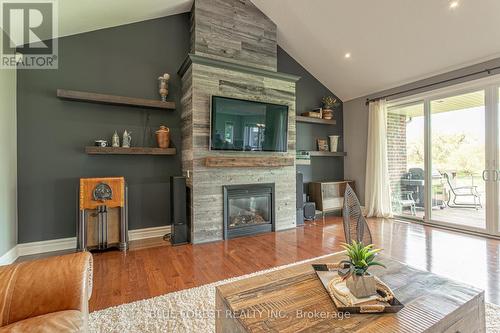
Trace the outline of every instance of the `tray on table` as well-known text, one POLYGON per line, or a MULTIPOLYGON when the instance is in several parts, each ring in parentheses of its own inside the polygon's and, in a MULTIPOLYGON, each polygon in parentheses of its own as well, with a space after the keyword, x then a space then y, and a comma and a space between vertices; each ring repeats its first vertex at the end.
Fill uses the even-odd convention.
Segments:
MULTIPOLYGON (((337 269, 332 268, 325 264, 312 264, 313 267, 316 273, 335 305, 339 312, 360 313, 395 313, 401 310, 405 306, 395 297, 387 302, 378 301, 375 297, 368 297, 364 299, 358 299, 351 294, 351 298, 355 300, 355 305, 346 305, 335 296, 331 291, 329 287, 329 282, 338 276, 337 269)), ((386 296, 382 291, 377 290, 378 295, 382 297, 386 296)))

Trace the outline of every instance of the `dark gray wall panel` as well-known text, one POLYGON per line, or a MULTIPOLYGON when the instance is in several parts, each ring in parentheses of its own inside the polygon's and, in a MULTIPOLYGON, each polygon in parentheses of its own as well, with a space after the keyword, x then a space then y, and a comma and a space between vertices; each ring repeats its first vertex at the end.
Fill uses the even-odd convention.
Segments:
MULTIPOLYGON (((297 75, 301 77, 296 86, 296 109, 298 115, 305 112, 321 106, 321 101, 322 97, 335 94, 328 89, 305 69, 286 52, 282 48, 278 47, 278 71, 297 75)), ((343 120, 342 103, 339 108, 334 113, 334 118, 338 123, 335 125, 321 125, 305 123, 297 123, 297 143, 296 141, 297 150, 316 150, 316 138, 326 138, 330 135, 340 135, 341 139, 339 145, 339 150, 343 152, 343 120)), ((313 157, 310 166, 297 165, 297 171, 304 173, 304 182, 331 180, 340 180, 344 179, 343 159, 339 157, 313 157)))
MULTIPOLYGON (((75 236, 78 178, 84 177, 125 175, 129 185, 130 229, 137 229, 169 224, 169 176, 181 174, 181 125, 180 78, 175 74, 189 51, 189 13, 178 15, 107 29, 61 38, 59 42, 60 65, 58 70, 18 70, 18 181, 19 243, 75 236), (149 114, 152 131, 162 123, 172 128, 172 144, 178 148, 178 156, 88 156, 82 150, 96 138, 110 139, 115 129, 121 132, 125 129, 133 131, 133 145, 142 145, 142 133, 147 114, 149 114), (171 73, 169 100, 177 102, 176 111, 144 110, 136 108, 63 101, 55 98, 56 88, 62 88, 158 99, 156 78, 163 72, 171 73)), ((297 85, 297 113, 319 106, 321 97, 331 93, 282 49, 278 48, 278 71, 302 76, 297 85)), ((316 158, 312 166, 298 166, 297 170, 304 172, 306 181, 343 179, 341 159, 316 158)), ((298 124, 298 149, 313 149, 315 137, 325 137, 329 134, 342 134, 342 112, 336 112, 337 125, 329 128, 316 125, 298 124)))
MULTIPOLYGON (((130 229, 159 226, 169 224, 169 177, 181 173, 181 156, 88 156, 83 151, 85 145, 90 145, 94 139, 103 138, 110 140, 115 129, 121 133, 125 129, 132 131, 132 144, 136 146, 142 145, 143 126, 149 113, 152 132, 162 123, 171 128, 173 145, 180 148, 180 79, 176 74, 189 49, 189 14, 183 14, 66 37, 59 39, 59 70, 18 70, 18 102, 19 242, 29 242, 74 236, 78 179, 82 177, 125 176, 129 186, 130 229), (157 77, 166 71, 172 75, 169 98, 177 103, 178 109, 174 111, 154 110, 66 101, 56 98, 56 89, 61 88, 158 99, 157 77)), ((152 135, 144 145, 153 145, 152 135)))

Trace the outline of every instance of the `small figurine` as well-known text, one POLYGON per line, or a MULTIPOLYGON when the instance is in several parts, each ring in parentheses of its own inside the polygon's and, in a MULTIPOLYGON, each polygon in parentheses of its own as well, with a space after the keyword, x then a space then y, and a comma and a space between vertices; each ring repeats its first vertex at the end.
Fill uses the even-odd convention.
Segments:
POLYGON ((164 74, 158 78, 159 82, 159 93, 163 102, 165 102, 168 94, 168 83, 170 76, 168 73, 166 73, 164 74))
POLYGON ((131 131, 130 133, 125 130, 123 134, 122 145, 123 148, 130 148, 131 142, 131 131))
POLYGON ((120 140, 118 135, 116 131, 115 131, 112 137, 112 147, 120 147, 120 140))

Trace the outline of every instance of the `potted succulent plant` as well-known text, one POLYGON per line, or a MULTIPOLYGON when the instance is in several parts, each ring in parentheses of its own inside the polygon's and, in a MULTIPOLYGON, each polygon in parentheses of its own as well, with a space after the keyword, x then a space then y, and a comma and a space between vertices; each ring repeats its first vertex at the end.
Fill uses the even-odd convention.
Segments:
POLYGON ((324 96, 322 100, 323 106, 323 110, 322 111, 324 120, 325 119, 333 119, 333 110, 338 104, 338 102, 336 98, 332 96, 324 96))
POLYGON ((375 249, 373 244, 368 245, 364 245, 360 242, 353 241, 352 244, 348 244, 344 243, 343 246, 349 259, 341 261, 343 268, 339 270, 339 274, 346 281, 346 285, 353 295, 358 298, 367 297, 376 294, 376 282, 374 276, 367 272, 368 269, 373 266, 378 266, 387 267, 383 264, 374 260, 380 249, 375 249))

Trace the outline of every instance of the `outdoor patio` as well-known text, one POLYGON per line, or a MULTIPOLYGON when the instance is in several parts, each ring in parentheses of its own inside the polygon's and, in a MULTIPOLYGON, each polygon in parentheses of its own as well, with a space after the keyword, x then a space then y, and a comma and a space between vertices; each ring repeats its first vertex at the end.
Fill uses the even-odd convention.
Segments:
MULTIPOLYGON (((454 208, 446 207, 442 209, 433 209, 431 212, 431 217, 433 221, 438 221, 470 227, 481 228, 485 228, 485 211, 484 207, 477 210, 473 208, 454 208)), ((402 216, 413 217, 422 219, 424 215, 424 211, 417 208, 416 216, 412 216, 409 210, 404 210, 402 216)))

